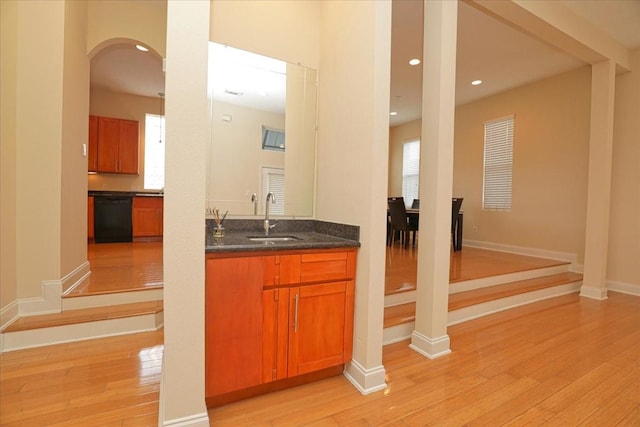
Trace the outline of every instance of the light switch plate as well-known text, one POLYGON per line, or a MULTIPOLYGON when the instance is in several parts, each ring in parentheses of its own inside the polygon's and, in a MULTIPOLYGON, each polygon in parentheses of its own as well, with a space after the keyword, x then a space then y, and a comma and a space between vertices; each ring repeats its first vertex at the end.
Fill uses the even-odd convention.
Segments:
POLYGON ((83 157, 86 157, 87 155, 87 145, 88 144, 84 143, 82 145, 82 153, 83 157))

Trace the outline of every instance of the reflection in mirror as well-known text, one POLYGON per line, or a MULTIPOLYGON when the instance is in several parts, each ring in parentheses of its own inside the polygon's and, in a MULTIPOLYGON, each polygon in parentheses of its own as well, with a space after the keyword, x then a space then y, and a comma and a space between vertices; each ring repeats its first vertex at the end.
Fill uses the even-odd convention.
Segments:
POLYGON ((316 112, 316 71, 308 68, 255 54, 216 43, 210 43, 209 92, 211 103, 211 141, 208 158, 207 207, 215 207, 234 216, 254 215, 254 205, 250 198, 255 193, 258 197, 258 214, 263 214, 267 192, 275 193, 277 203, 270 206, 270 213, 277 215, 309 217, 313 215, 315 169, 316 112))

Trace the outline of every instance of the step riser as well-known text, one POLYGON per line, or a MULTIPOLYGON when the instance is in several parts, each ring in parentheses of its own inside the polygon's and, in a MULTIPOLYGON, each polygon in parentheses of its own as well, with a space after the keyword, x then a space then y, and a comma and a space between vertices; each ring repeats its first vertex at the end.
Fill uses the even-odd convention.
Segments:
POLYGON ((123 318, 119 318, 51 327, 4 333, 0 335, 0 352, 4 352, 41 346, 119 335, 156 330, 163 326, 163 310, 161 312, 123 318))
POLYGON ((155 289, 143 290, 131 292, 126 292, 76 297, 62 297, 62 311, 89 308, 112 306, 117 305, 141 302, 158 301, 163 301, 163 288, 157 288, 155 289))
POLYGON ((482 303, 452 311, 448 313, 448 326, 450 326, 480 317, 547 299, 567 294, 580 292, 579 291, 583 281, 579 281, 550 288, 547 288, 482 303))
MULTIPOLYGON (((578 281, 570 283, 494 300, 476 305, 449 312, 447 326, 450 326, 481 317, 498 312, 518 307, 524 305, 551 298, 571 293, 578 293, 583 281, 578 281)), ((405 323, 383 329, 383 346, 411 338, 411 334, 415 327, 415 321, 405 323)))
POLYGON ((570 264, 563 264, 561 265, 538 269, 529 270, 520 272, 488 277, 484 278, 455 283, 449 285, 449 293, 452 294, 492 286, 541 277, 570 271, 570 264))
MULTIPOLYGON (((449 285, 449 293, 452 294, 487 287, 523 280, 535 278, 566 272, 570 270, 570 264, 564 264, 562 265, 525 271, 497 276, 494 276, 478 279, 455 283, 449 285)), ((384 301, 384 307, 389 307, 408 303, 416 301, 417 290, 402 292, 386 295, 384 301)))
POLYGON ((389 307, 408 303, 416 301, 417 290, 410 291, 398 293, 387 295, 385 295, 384 300, 384 307, 389 307))

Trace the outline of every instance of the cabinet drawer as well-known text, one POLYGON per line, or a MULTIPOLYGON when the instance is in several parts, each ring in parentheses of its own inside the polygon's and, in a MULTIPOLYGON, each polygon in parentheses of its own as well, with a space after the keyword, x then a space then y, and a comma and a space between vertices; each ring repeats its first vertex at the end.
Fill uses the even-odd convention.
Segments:
POLYGON ((133 202, 133 209, 140 208, 148 208, 163 209, 163 197, 158 197, 140 196, 138 197, 134 197, 133 202))
POLYGON ((353 279, 355 272, 355 252, 322 252, 320 253, 304 254, 300 255, 300 283, 323 282, 338 280, 353 279))

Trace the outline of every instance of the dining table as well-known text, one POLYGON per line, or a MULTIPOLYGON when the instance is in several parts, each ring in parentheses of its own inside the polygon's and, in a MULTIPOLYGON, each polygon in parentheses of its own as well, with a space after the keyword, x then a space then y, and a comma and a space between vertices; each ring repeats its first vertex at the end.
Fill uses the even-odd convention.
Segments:
MULTIPOLYGON (((454 251, 458 251, 462 249, 463 223, 463 211, 459 211, 457 218, 456 227, 454 228, 453 237, 453 245, 454 251)), ((406 208, 407 218, 414 218, 417 222, 419 219, 420 209, 414 208, 406 208)))

